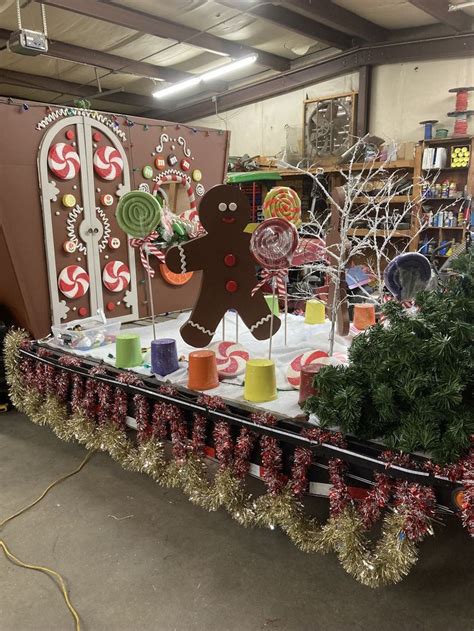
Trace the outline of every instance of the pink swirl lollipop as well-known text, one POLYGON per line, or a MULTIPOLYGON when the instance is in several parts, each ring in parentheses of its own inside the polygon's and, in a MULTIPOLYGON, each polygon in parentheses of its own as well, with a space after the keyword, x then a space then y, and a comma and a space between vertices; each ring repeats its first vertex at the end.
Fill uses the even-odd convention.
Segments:
POLYGON ((250 249, 257 262, 263 267, 270 270, 277 270, 289 268, 294 253, 298 246, 298 234, 294 225, 283 219, 279 218, 270 218, 263 221, 255 230, 252 234, 250 245, 250 249))

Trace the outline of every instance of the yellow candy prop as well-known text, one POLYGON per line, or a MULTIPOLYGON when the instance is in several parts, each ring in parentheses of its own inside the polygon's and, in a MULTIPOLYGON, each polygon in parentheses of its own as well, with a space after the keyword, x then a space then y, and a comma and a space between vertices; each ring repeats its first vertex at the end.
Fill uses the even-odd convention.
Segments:
POLYGON ((268 192, 265 198, 263 206, 263 211, 265 219, 272 218, 280 218, 284 219, 298 227, 301 223, 301 200, 295 191, 288 187, 275 187, 268 192))

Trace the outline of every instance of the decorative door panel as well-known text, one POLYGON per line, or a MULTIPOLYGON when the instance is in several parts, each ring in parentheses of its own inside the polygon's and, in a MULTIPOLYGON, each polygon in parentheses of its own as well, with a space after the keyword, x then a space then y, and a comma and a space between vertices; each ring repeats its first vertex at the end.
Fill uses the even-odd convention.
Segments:
POLYGON ((119 197, 131 189, 127 156, 121 143, 112 130, 94 118, 71 116, 54 124, 45 135, 41 144, 38 159, 52 315, 54 325, 89 316, 102 307, 109 318, 124 321, 138 318, 135 259, 126 235, 118 228, 115 219, 115 210, 119 197))

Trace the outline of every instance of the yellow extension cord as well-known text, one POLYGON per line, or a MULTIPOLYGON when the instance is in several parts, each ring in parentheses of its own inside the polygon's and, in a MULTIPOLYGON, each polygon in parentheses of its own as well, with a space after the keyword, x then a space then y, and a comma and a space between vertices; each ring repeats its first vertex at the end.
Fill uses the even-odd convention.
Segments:
MULTIPOLYGON (((0 545, 7 559, 19 566, 24 568, 42 572, 53 578, 60 589, 67 606, 74 620, 76 631, 80 631, 80 620, 77 612, 70 601, 65 583, 61 575, 48 567, 38 566, 26 563, 22 561, 11 552, 3 539, 0 539, 0 545)), ((80 472, 95 452, 91 450, 86 456, 77 469, 61 477, 49 485, 38 498, 12 515, 0 522, 0 530, 8 523, 28 510, 33 507, 41 501, 53 487, 72 476, 80 472)))

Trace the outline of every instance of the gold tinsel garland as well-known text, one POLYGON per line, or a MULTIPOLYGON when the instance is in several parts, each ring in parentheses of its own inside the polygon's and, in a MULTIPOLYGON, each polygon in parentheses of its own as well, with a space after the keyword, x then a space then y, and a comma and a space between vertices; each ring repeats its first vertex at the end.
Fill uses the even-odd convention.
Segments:
POLYGON ((246 492, 243 482, 236 477, 230 466, 219 470, 212 481, 208 479, 207 468, 203 460, 192 454, 180 461, 166 458, 164 444, 151 437, 137 445, 119 428, 110 421, 100 424, 93 422, 79 412, 69 413, 67 407, 52 394, 43 395, 33 388, 24 385, 20 365, 19 348, 28 335, 22 331, 11 331, 5 339, 5 364, 11 399, 16 408, 27 415, 34 423, 49 426, 58 437, 67 441, 75 440, 87 448, 106 451, 127 470, 147 474, 160 485, 182 489, 192 502, 210 511, 224 507, 237 522, 246 527, 280 527, 297 547, 304 552, 336 552, 343 568, 360 583, 373 588, 398 582, 408 573, 417 560, 417 546, 404 535, 404 515, 401 509, 388 512, 383 521, 381 537, 372 549, 366 537, 363 523, 353 507, 345 508, 339 515, 330 517, 323 527, 315 519, 305 516, 302 504, 287 485, 278 493, 254 497, 246 492))

